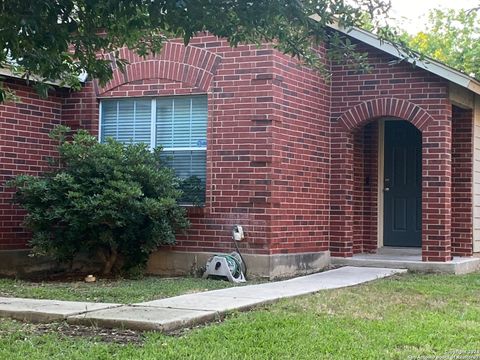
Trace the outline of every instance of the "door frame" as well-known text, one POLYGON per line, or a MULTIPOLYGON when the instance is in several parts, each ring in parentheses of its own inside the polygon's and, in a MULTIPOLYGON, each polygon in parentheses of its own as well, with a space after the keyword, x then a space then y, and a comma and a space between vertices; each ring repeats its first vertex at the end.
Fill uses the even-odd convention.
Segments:
POLYGON ((385 119, 378 119, 378 145, 377 170, 378 168, 377 195, 377 248, 382 248, 384 245, 384 191, 383 193, 384 185, 384 151, 385 146, 384 142, 385 138, 385 119))
MULTIPOLYGON (((384 247, 384 176, 384 170, 385 140, 385 121, 390 120, 396 120, 389 118, 383 118, 378 120, 378 144, 377 168, 378 172, 377 191, 377 248, 381 248, 384 247)), ((423 213, 423 180, 421 184, 422 188, 422 215, 423 213)), ((423 175, 423 158, 422 160, 422 177, 423 175)), ((423 150, 423 136, 422 138, 422 152, 423 150)), ((422 224, 423 222, 423 214, 422 216, 422 224)), ((422 234, 423 232, 423 225, 422 227, 422 234)), ((423 235, 422 237, 422 243, 423 241, 423 235)))

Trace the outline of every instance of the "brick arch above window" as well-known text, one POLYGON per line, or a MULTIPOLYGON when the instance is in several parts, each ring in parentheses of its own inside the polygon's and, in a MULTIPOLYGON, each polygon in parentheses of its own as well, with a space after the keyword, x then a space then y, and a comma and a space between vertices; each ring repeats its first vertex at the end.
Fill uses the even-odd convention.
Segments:
POLYGON ((123 72, 116 68, 113 69, 113 73, 112 80, 101 88, 97 82, 95 87, 97 95, 101 95, 118 87, 128 83, 150 79, 165 79, 185 84, 194 88, 200 89, 207 92, 211 85, 214 74, 215 75, 222 58, 218 55, 209 51, 193 46, 187 46, 177 43, 166 43, 159 54, 149 56, 145 58, 141 58, 133 52, 127 49, 121 49, 119 57, 127 60, 129 63, 123 72))
POLYGON ((337 123, 343 128, 349 131, 352 131, 375 119, 383 117, 394 117, 409 121, 419 130, 423 131, 433 119, 431 115, 424 109, 418 105, 406 100, 394 98, 379 98, 363 102, 353 107, 341 115, 338 119, 337 123))

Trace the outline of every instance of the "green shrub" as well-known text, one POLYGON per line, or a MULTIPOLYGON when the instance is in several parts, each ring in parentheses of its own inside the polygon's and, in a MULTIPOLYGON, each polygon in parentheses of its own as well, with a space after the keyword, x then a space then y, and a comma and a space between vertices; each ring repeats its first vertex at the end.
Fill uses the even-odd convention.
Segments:
POLYGON ((178 200, 182 195, 179 181, 172 170, 166 167, 160 156, 161 148, 151 151, 146 144, 122 144, 111 139, 104 143, 99 143, 96 138, 84 130, 77 131, 69 141, 66 137, 69 128, 59 127, 52 132, 51 137, 59 140, 59 159, 52 163, 53 170, 41 177, 22 175, 15 177, 9 184, 16 187, 15 201, 27 210, 25 224, 33 233, 31 244, 33 253, 52 256, 61 261, 71 261, 80 253, 87 253, 103 260, 105 275, 114 270, 129 270, 146 264, 149 254, 163 244, 174 244, 176 233, 189 227, 185 210, 178 205, 178 200))
POLYGON ((182 195, 179 201, 182 204, 190 204, 196 206, 202 206, 205 202, 205 184, 199 177, 195 176, 191 176, 180 181, 180 188, 182 191, 182 195))

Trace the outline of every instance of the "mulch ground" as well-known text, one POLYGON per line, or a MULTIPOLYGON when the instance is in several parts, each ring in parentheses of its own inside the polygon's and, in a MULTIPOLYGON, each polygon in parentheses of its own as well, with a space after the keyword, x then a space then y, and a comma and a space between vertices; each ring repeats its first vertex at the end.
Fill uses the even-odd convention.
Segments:
POLYGON ((106 329, 76 325, 72 325, 65 323, 52 323, 50 324, 38 324, 34 325, 33 332, 38 335, 42 335, 48 333, 55 332, 63 336, 71 338, 82 337, 108 343, 142 345, 144 341, 143 332, 119 329, 106 329))

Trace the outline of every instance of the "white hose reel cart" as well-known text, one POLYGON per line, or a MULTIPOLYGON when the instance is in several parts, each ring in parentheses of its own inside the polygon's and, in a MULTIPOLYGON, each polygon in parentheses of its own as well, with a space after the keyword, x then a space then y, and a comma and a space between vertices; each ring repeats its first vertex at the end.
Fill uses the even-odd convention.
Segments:
POLYGON ((237 252, 233 252, 229 254, 217 254, 213 256, 207 261, 205 274, 203 274, 203 278, 208 278, 209 276, 226 278, 231 282, 238 283, 245 282, 246 280, 245 276, 247 268, 236 242, 241 241, 244 237, 244 233, 242 227, 239 225, 234 225, 232 232, 232 239, 234 242, 237 252))

